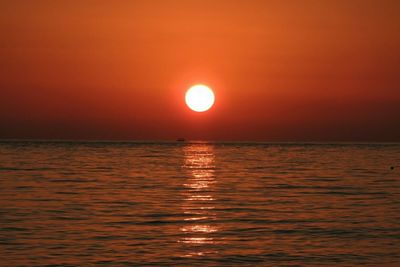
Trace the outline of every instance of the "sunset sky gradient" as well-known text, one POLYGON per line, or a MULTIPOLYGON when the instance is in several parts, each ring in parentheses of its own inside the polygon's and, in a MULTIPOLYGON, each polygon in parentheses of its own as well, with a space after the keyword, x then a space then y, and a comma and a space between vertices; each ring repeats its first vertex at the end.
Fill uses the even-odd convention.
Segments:
POLYGON ((364 0, 336 1, 188 0, 97 1, 16 1, 6 0, 0 2, 0 138, 122 140, 174 140, 178 137, 206 140, 306 141, 400 141, 400 1, 372 1, 364 0), (184 96, 187 89, 198 82, 212 87, 217 98, 212 110, 202 113, 193 112, 185 105, 184 96))

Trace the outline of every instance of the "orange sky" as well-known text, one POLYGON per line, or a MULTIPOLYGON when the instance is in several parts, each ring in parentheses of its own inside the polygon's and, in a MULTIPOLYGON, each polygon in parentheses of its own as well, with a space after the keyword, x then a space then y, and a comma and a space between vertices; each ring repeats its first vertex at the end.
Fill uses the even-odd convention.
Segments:
POLYGON ((222 0, 64 1, 22 1, 6 0, 0 2, 0 138, 111 139, 151 139, 174 140, 181 136, 190 139, 223 140, 313 141, 400 141, 400 1, 306 1, 222 0), (189 86, 199 82, 212 86, 216 95, 216 104, 210 111, 201 114, 190 111, 184 103, 184 94, 189 86))

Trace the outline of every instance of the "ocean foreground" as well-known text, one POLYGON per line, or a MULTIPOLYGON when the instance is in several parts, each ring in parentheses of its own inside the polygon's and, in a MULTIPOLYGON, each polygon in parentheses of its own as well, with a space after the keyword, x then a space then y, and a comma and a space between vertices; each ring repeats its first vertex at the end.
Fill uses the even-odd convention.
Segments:
POLYGON ((179 142, 31 142, 5 141, 0 143, 0 259, 3 264, 33 266, 59 265, 68 266, 84 265, 119 266, 308 266, 400 266, 400 144, 292 144, 179 142))

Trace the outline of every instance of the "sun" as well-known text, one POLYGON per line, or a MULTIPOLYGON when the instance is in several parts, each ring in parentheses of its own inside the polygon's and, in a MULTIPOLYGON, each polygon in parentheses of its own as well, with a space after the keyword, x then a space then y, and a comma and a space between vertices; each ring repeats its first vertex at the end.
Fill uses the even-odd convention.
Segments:
POLYGON ((215 101, 215 97, 213 92, 208 86, 200 84, 196 85, 195 85, 188 89, 185 96, 185 100, 188 107, 194 111, 199 112, 203 112, 209 110, 213 105, 215 101))

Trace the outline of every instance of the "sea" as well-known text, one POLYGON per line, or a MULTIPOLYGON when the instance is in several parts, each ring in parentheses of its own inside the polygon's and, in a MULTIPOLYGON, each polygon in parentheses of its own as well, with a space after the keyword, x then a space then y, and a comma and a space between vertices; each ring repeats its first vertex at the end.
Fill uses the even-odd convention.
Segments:
POLYGON ((304 143, 202 142, 78 142, 56 141, 1 141, 0 146, 0 266, 400 266, 400 144, 304 143))

